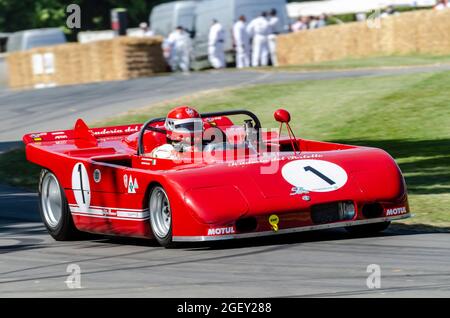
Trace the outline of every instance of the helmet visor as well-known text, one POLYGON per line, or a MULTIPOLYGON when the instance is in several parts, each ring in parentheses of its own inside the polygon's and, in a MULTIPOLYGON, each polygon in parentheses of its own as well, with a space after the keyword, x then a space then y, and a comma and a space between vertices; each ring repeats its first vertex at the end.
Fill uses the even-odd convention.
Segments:
POLYGON ((193 120, 181 123, 176 123, 174 126, 174 131, 182 131, 187 132, 185 131, 194 132, 202 132, 203 130, 203 121, 200 119, 195 119, 197 120, 193 120))

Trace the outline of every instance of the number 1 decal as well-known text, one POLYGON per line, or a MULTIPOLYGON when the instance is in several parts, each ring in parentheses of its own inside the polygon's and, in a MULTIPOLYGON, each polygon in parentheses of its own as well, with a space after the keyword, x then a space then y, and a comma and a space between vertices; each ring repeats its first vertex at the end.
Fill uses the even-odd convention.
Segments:
POLYGON ((78 170, 80 181, 80 188, 82 196, 83 204, 85 204, 86 203, 84 191, 83 186, 83 180, 82 169, 82 165, 78 165, 78 170))
POLYGON ((303 169, 307 172, 309 171, 313 173, 326 182, 330 185, 332 185, 336 184, 335 182, 317 170, 310 166, 303 167, 305 168, 303 169))
POLYGON ((75 200, 78 206, 81 211, 88 211, 90 206, 91 198, 91 192, 89 178, 86 167, 80 162, 75 164, 72 171, 72 189, 74 194, 75 200))
POLYGON ((291 161, 285 164, 282 169, 282 176, 291 185, 304 191, 315 192, 328 192, 335 191, 347 184, 348 176, 345 170, 337 164, 323 160, 313 159, 306 159, 304 160, 297 160, 291 161))

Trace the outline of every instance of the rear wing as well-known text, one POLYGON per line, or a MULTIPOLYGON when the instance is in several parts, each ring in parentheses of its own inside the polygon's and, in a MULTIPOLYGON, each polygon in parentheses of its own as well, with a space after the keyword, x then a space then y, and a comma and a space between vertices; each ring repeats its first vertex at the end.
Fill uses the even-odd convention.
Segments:
POLYGON ((38 142, 52 142, 72 140, 79 140, 92 146, 96 146, 98 138, 107 138, 131 135, 132 134, 140 131, 142 124, 103 127, 99 128, 89 128, 82 119, 78 119, 73 130, 62 130, 47 132, 31 133, 23 136, 23 141, 25 145, 38 142))

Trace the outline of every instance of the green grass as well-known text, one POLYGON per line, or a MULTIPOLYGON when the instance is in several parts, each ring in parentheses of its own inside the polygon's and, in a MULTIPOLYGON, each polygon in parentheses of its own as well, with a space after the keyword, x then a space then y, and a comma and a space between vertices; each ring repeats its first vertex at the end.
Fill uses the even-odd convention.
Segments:
MULTIPOLYGON (((450 72, 434 72, 410 75, 299 82, 284 84, 263 85, 251 87, 207 92, 162 103, 98 123, 99 126, 137 122, 142 122, 151 117, 164 116, 170 108, 183 104, 191 104, 203 112, 224 109, 246 108, 253 111, 260 117, 264 127, 277 127, 273 119, 273 110, 282 107, 288 109, 292 115, 292 125, 298 137, 380 147, 386 150, 396 159, 404 173, 410 195, 410 206, 416 217, 405 223, 421 223, 450 228, 450 91, 447 86, 450 81, 450 72)), ((16 157, 11 159, 7 174, 14 174, 19 170, 13 167, 24 163, 16 157)), ((0 168, 3 164, 5 159, 0 157, 0 168)), ((5 172, 0 172, 3 180, 5 172)), ((34 182, 30 180, 26 185, 34 182)))
POLYGON ((276 71, 310 71, 333 70, 355 69, 362 68, 384 68, 401 67, 443 64, 450 64, 450 55, 439 56, 431 55, 416 54, 414 55, 398 55, 363 58, 351 58, 334 61, 330 61, 317 63, 311 63, 299 65, 284 66, 273 68, 263 68, 263 70, 276 71))
POLYGON ((282 107, 288 109, 291 113, 294 130, 303 137, 330 140, 409 140, 413 141, 446 139, 450 137, 450 91, 448 87, 450 72, 431 72, 411 75, 391 76, 313 81, 304 81, 292 83, 261 85, 250 87, 212 91, 176 99, 131 112, 97 123, 97 126, 120 124, 145 121, 151 117, 164 116, 168 110, 181 104, 191 104, 202 112, 243 108, 256 112, 265 127, 276 127, 273 117, 274 109, 282 107))

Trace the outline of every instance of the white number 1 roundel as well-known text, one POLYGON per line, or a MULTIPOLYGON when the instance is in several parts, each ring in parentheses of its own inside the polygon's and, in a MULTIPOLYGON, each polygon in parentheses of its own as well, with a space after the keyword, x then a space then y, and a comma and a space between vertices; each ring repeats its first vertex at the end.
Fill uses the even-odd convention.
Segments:
POLYGON ((89 209, 91 198, 90 186, 88 174, 86 169, 83 163, 77 163, 74 167, 72 173, 72 188, 74 193, 75 199, 81 211, 85 212, 89 209))
POLYGON ((327 161, 319 160, 298 160, 287 163, 282 169, 282 175, 287 182, 296 187, 312 192, 327 192, 334 191, 345 185, 348 179, 346 171, 338 165, 327 161))

